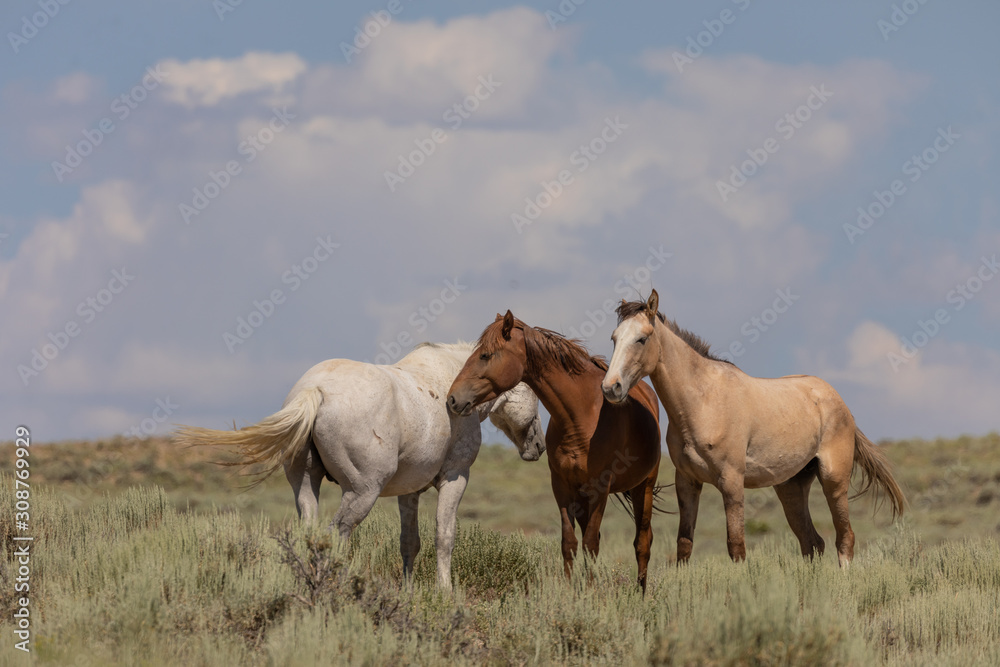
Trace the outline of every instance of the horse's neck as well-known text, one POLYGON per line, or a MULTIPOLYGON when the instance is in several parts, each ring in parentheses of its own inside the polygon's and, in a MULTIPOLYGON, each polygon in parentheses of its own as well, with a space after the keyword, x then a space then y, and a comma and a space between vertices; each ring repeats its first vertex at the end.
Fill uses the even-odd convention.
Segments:
POLYGON ((472 352, 473 348, 470 344, 451 344, 447 345, 440 345, 434 350, 435 354, 435 361, 447 375, 453 378, 458 374, 465 364, 472 352))
POLYGON ((532 377, 525 375, 524 380, 537 396, 550 415, 551 421, 559 425, 563 433, 571 433, 592 431, 604 400, 599 385, 604 374, 597 367, 587 368, 582 375, 571 375, 556 362, 552 362, 532 377))
POLYGON ((668 415, 670 422, 685 430, 689 421, 702 405, 700 386, 708 379, 707 368, 712 362, 705 358, 661 322, 656 321, 655 330, 659 343, 660 357, 653 371, 650 375, 650 379, 668 415))
POLYGON ((439 345, 417 348, 405 357, 398 365, 404 368, 413 375, 422 378, 427 382, 436 384, 435 388, 441 392, 446 392, 470 356, 473 348, 471 344, 437 344, 439 345))

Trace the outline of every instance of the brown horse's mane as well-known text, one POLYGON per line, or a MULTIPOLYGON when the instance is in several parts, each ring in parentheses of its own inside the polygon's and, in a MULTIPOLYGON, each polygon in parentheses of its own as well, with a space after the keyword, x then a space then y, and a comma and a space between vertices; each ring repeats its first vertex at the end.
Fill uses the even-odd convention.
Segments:
MULTIPOLYGON (((581 374, 586 371, 591 364, 603 371, 607 371, 607 362, 602 356, 593 356, 575 339, 568 338, 557 332, 548 329, 531 327, 515 317, 514 328, 523 330, 525 340, 528 372, 534 375, 544 369, 547 363, 556 362, 571 375, 581 374)), ((484 354, 492 354, 501 349, 505 342, 502 336, 503 320, 497 320, 483 331, 476 344, 484 354)))
MULTIPOLYGON (((700 355, 711 360, 732 364, 729 360, 721 358, 711 351, 710 344, 698 335, 677 325, 676 321, 668 320, 660 311, 655 314, 659 320, 700 355)), ((641 313, 648 313, 646 301, 637 301, 627 302, 623 300, 616 310, 618 317, 618 324, 629 318, 641 313)))

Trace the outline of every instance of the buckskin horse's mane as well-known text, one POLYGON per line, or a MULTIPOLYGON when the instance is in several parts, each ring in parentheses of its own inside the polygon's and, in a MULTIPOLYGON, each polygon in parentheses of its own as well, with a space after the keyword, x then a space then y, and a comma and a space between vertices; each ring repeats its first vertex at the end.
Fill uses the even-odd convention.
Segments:
MULTIPOLYGON (((696 334, 677 325, 676 321, 668 320, 660 311, 655 314, 659 320, 700 355, 708 359, 733 364, 729 360, 721 358, 711 351, 709 343, 696 334)), ((616 310, 619 326, 624 320, 641 313, 647 313, 647 303, 643 301, 637 301, 627 302, 623 300, 616 310)))
MULTIPOLYGON (((577 340, 568 338, 557 332, 543 328, 530 327, 515 317, 514 328, 522 330, 525 338, 528 372, 535 374, 544 368, 548 362, 556 362, 570 374, 582 374, 592 364, 602 371, 607 371, 607 362, 603 357, 591 355, 577 340)), ((493 354, 501 349, 505 343, 502 333, 503 321, 499 319, 483 331, 477 343, 482 353, 493 354)))

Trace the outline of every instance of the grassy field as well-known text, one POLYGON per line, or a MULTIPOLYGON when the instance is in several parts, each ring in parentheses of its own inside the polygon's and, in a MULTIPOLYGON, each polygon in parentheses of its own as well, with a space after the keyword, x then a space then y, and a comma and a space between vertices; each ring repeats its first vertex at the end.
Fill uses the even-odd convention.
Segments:
MULTIPOLYGON (((814 488, 813 517, 830 550, 822 560, 803 562, 772 490, 749 491, 747 496, 748 562, 734 565, 726 557, 721 497, 713 488, 704 491, 692 563, 679 569, 672 564, 677 516, 657 515, 647 597, 635 591, 631 524, 621 509, 610 509, 603 524, 601 556, 593 563, 582 563, 570 582, 561 575, 556 512, 545 463, 522 463, 511 448, 490 445, 481 452, 460 510, 460 529, 454 560, 455 594, 443 594, 434 587, 433 527, 434 491, 424 495, 421 526, 423 545, 413 586, 402 585, 398 540, 399 519, 393 498, 382 500, 348 545, 338 545, 326 531, 299 527, 289 486, 279 475, 248 492, 239 488, 246 480, 210 461, 218 453, 175 449, 166 440, 85 442, 31 447, 31 619, 36 643, 30 657, 14 648, 12 613, 16 604, 13 511, 0 512, 6 555, 0 562, 1 663, 6 664, 395 664, 569 664, 842 665, 1000 664, 1000 436, 882 443, 910 502, 905 519, 890 527, 887 512, 874 515, 867 498, 852 502, 852 520, 858 540, 856 561, 847 572, 837 569, 830 516, 820 492, 814 488)), ((13 446, 0 448, 0 506, 14 508, 13 446)), ((321 517, 331 517, 340 499, 337 486, 324 484, 321 517)), ((665 458, 660 481, 672 481, 672 468, 665 458)), ((677 503, 668 487, 662 505, 673 510, 677 503)))

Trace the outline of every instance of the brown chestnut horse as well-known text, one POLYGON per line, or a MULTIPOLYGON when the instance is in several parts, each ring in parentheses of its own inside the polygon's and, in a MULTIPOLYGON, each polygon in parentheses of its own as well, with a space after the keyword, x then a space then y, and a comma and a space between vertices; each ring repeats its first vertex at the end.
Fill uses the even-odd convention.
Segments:
POLYGON ((728 551, 733 561, 745 559, 744 524, 744 489, 773 486, 805 557, 824 553, 824 543, 811 521, 808 489, 818 476, 834 520, 839 565, 847 566, 853 557, 855 539, 848 513, 849 490, 853 469, 862 469, 862 493, 873 487, 889 496, 893 517, 903 512, 905 497, 893 477, 886 456, 859 430, 851 413, 838 393, 819 377, 800 375, 771 379, 749 377, 732 364, 711 356, 707 344, 658 313, 658 294, 654 289, 647 301, 623 302, 618 309, 619 324, 613 334, 614 352, 602 388, 609 401, 625 400, 629 387, 648 374, 670 418, 666 438, 669 454, 676 468, 676 490, 680 512, 677 546, 677 562, 687 561, 691 553, 702 484, 714 484, 722 493, 727 521, 728 551))
POLYGON ((600 387, 608 365, 600 358, 593 357, 578 343, 546 329, 533 328, 516 319, 509 310, 483 331, 476 347, 449 390, 448 409, 461 416, 523 381, 534 391, 551 416, 545 438, 553 492, 559 508, 562 527, 562 550, 565 572, 569 575, 578 545, 574 523, 580 522, 585 550, 592 556, 598 555, 601 524, 609 494, 621 493, 630 497, 636 528, 634 545, 638 569, 638 582, 644 592, 652 537, 651 521, 660 457, 659 407, 655 393, 647 383, 639 383, 628 392, 630 399, 619 406, 605 400, 600 387))

